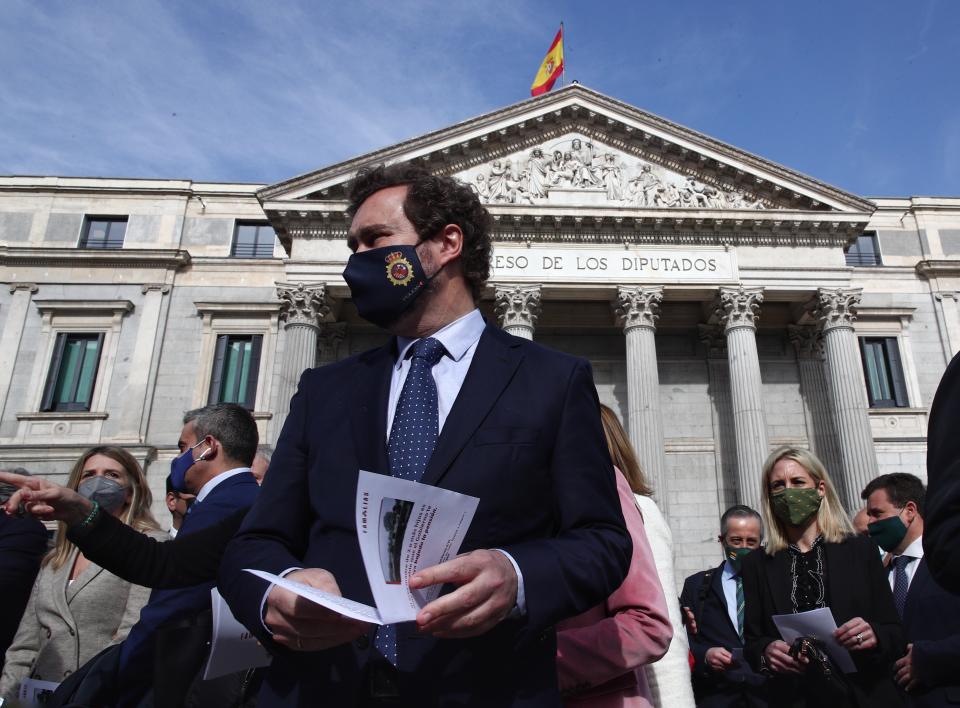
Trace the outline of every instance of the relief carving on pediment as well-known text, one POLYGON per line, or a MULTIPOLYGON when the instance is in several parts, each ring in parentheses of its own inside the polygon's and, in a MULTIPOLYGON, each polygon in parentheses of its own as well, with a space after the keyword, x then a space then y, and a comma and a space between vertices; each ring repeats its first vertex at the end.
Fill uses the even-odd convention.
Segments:
POLYGON ((471 186, 485 204, 550 204, 571 206, 598 205, 649 208, 728 209, 766 209, 761 202, 731 187, 714 186, 605 146, 595 146, 588 138, 568 135, 558 140, 518 152, 462 172, 457 176, 471 186))

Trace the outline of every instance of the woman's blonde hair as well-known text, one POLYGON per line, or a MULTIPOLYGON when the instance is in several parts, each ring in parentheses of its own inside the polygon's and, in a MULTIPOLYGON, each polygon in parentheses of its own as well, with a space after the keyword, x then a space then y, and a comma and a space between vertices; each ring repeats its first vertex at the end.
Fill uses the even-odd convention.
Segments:
POLYGON ((652 496, 653 492, 643 473, 627 435, 614 410, 603 404, 600 405, 602 425, 611 458, 615 466, 620 469, 626 478, 633 492, 645 496, 652 496))
MULTIPOLYGON (((122 517, 123 522, 142 532, 149 530, 159 530, 159 525, 151 514, 152 495, 141 467, 135 458, 125 449, 114 446, 96 446, 85 451, 75 463, 70 473, 66 486, 74 490, 78 488, 81 476, 88 460, 95 455, 102 455, 120 463, 126 474, 128 485, 131 491, 131 497, 126 510, 122 517)), ((43 565, 50 564, 54 570, 60 569, 68 560, 74 549, 74 544, 67 539, 66 534, 67 526, 62 522, 58 522, 57 540, 53 548, 43 560, 43 565)))
POLYGON ((776 463, 783 459, 789 459, 795 461, 809 473, 815 484, 824 483, 825 493, 815 519, 825 542, 839 542, 854 533, 853 529, 839 499, 834 486, 824 466, 817 456, 809 450, 787 446, 781 446, 772 452, 764 463, 761 481, 761 495, 764 523, 767 529, 767 537, 766 552, 771 555, 788 547, 786 524, 773 514, 770 499, 769 478, 776 463))

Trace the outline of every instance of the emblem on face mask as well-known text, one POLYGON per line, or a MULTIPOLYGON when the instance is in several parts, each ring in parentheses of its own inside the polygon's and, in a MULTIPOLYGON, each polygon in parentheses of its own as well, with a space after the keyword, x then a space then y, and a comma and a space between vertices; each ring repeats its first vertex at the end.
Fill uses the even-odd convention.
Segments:
POLYGON ((413 278, 413 268, 411 264, 400 251, 396 251, 387 255, 385 259, 387 276, 388 280, 395 286, 406 286, 413 278))

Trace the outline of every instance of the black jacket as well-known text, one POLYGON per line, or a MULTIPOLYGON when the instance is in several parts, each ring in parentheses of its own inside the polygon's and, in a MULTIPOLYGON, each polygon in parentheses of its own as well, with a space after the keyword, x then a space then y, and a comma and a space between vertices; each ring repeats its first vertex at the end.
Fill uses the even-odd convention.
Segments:
MULTIPOLYGON (((872 708, 904 705, 892 678, 892 663, 905 654, 904 632, 895 608, 888 580, 874 544, 867 537, 848 537, 843 542, 823 544, 827 603, 838 626, 858 616, 870 623, 878 639, 877 649, 851 652, 858 671, 844 676, 853 688, 855 705, 872 708)), ((781 638, 772 618, 775 614, 790 614, 793 610, 791 599, 791 577, 789 552, 785 549, 771 556, 761 549, 752 553, 743 560, 743 576, 746 611, 745 620, 746 658, 756 670, 761 670, 761 658, 768 643, 781 638)), ((779 675, 769 681, 771 706, 816 706, 824 708, 822 697, 807 694, 810 683, 801 678, 779 675)))
POLYGON ((960 593, 960 438, 955 427, 960 417, 960 352, 949 364, 938 388, 931 408, 928 431, 927 471, 928 483, 925 504, 923 545, 926 560, 933 576, 942 587, 949 591, 960 593))

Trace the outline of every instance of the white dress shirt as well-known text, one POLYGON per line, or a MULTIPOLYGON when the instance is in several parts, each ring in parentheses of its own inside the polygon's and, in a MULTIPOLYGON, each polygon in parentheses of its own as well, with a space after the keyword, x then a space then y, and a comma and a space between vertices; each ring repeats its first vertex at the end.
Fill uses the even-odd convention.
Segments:
POLYGON ((251 472, 251 467, 239 467, 223 472, 215 476, 206 482, 201 488, 197 494, 194 503, 200 503, 218 485, 229 478, 245 472, 251 472))
MULTIPOLYGON (((924 555, 921 535, 905 548, 902 555, 911 557, 913 560, 906 564, 905 571, 908 583, 908 589, 911 584, 920 560, 924 555)), ((894 556, 889 566, 888 581, 892 591, 895 581, 894 562, 898 556, 894 556)))

